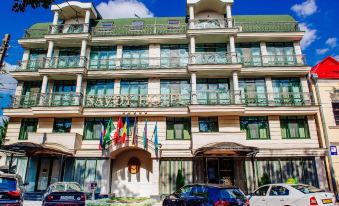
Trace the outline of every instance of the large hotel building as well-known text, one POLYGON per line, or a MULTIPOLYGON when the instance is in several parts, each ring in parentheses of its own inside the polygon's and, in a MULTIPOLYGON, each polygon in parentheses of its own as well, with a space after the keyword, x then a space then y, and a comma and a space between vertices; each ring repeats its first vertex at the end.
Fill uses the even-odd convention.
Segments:
POLYGON ((187 17, 104 19, 91 3, 71 2, 51 6, 54 17, 52 23, 38 23, 28 28, 19 43, 24 49, 22 61, 19 68, 11 73, 18 83, 12 106, 4 110, 4 114, 10 117, 9 126, 4 148, 13 151, 11 164, 14 171, 21 175, 28 184, 27 192, 34 194, 45 190, 49 184, 58 181, 74 181, 80 183, 87 192, 89 183, 98 182, 97 193, 103 195, 113 194, 117 196, 157 196, 173 192, 176 188, 176 179, 181 169, 186 183, 224 183, 236 185, 246 192, 250 192, 268 179, 272 182, 285 182, 292 177, 301 183, 332 189, 325 141, 319 128, 320 117, 319 108, 309 86, 308 76, 310 69, 301 51, 300 42, 304 35, 293 17, 286 15, 232 15, 233 0, 187 0, 187 17), (106 126, 111 118, 115 126, 121 116, 124 121, 129 116, 128 138, 125 143, 111 144, 104 150, 99 150, 99 142, 102 125, 106 126), (137 132, 138 144, 132 144, 133 129, 137 132), (147 139, 146 148, 143 143, 145 135, 147 139), (154 143, 157 135, 159 144, 154 143), (157 123, 156 135, 154 129, 157 123))

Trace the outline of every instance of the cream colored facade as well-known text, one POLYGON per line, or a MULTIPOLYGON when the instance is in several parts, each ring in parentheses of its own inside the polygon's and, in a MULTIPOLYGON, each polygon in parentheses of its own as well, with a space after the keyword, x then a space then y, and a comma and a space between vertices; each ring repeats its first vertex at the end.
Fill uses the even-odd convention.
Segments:
MULTIPOLYGON (((173 192, 177 173, 180 168, 183 172, 187 183, 221 181, 222 177, 230 178, 234 184, 249 192, 258 186, 263 173, 269 173, 273 181, 285 181, 291 177, 305 177, 302 182, 329 189, 326 167, 326 146, 319 133, 319 108, 312 98, 307 80, 310 67, 305 64, 299 43, 305 33, 295 28, 297 22, 287 22, 294 28, 286 30, 276 22, 269 22, 280 29, 271 28, 249 32, 247 27, 255 22, 246 22, 240 25, 232 15, 233 0, 187 0, 188 23, 180 22, 173 33, 170 21, 160 27, 166 31, 135 34, 125 33, 121 34, 95 35, 95 32, 103 32, 115 28, 119 29, 119 25, 105 25, 109 28, 91 28, 91 33, 86 30, 91 21, 100 21, 100 16, 90 3, 70 2, 73 8, 79 10, 81 18, 74 18, 71 9, 66 3, 51 7, 55 17, 48 33, 38 38, 27 37, 18 41, 25 50, 21 69, 11 73, 18 81, 16 96, 12 107, 5 109, 4 113, 11 118, 5 144, 9 146, 27 143, 32 143, 56 150, 61 154, 66 155, 66 160, 57 155, 50 158, 53 163, 39 157, 18 158, 16 167, 26 167, 25 172, 19 171, 30 184, 30 192, 42 191, 53 180, 67 180, 78 181, 85 189, 92 180, 98 182, 100 188, 97 192, 103 195, 114 194, 118 196, 156 196, 173 192), (146 149, 141 143, 133 147, 130 142, 120 145, 111 144, 104 152, 98 149, 99 139, 91 140, 86 139, 86 123, 92 118, 112 118, 115 126, 119 118, 127 115, 132 119, 137 116, 137 136, 143 136, 146 119, 148 123, 147 132, 148 144, 146 149), (201 91, 201 79, 227 79, 228 95, 227 103, 221 101, 218 93, 218 103, 201 103, 201 94, 216 91, 201 91), (188 59, 184 67, 176 65, 172 68, 163 68, 162 45, 188 45, 188 59), (125 79, 132 81, 139 79, 147 79, 147 93, 138 96, 138 106, 124 105, 117 101, 132 97, 121 93, 125 79), (267 118, 267 138, 251 139, 241 127, 241 117, 260 117, 267 118), (114 46, 116 57, 107 61, 115 64, 115 69, 92 69, 91 51, 98 46, 114 46), (139 45, 147 48, 147 67, 123 68, 124 60, 124 47, 139 45), (62 80, 74 81, 74 105, 53 105, 53 89, 62 80), (306 138, 283 138, 281 118, 286 116, 304 119, 306 138), (260 105, 257 99, 260 93, 256 90, 256 101, 252 105, 241 91, 243 79, 262 79, 264 83, 264 105, 260 105), (183 103, 184 99, 182 94, 163 94, 162 80, 186 80, 190 82, 189 102, 183 103), (168 133, 169 123, 172 118, 187 118, 190 125, 188 139, 170 139, 168 133), (114 82, 113 95, 97 98, 91 98, 87 85, 93 80, 110 80, 114 82), (60 51, 71 46, 79 48, 78 66, 71 65, 61 68, 47 66, 55 59, 61 62, 60 51), (276 85, 281 79, 293 79, 299 82, 297 94, 288 86, 287 96, 293 103, 277 103, 277 89, 276 85), (31 106, 21 106, 26 82, 41 82, 41 90, 31 106), (46 50, 45 62, 34 70, 25 69, 31 63, 32 51, 38 48, 46 50), (239 45, 254 43, 258 45, 259 55, 249 57, 250 64, 246 63, 246 57, 240 58, 239 45), (199 126, 203 117, 216 117, 218 130, 211 132, 202 132, 199 126), (53 128, 56 119, 71 118, 71 130, 66 133, 56 133, 53 128), (34 132, 29 132, 24 140, 19 139, 25 119, 35 119, 36 128, 34 132), (206 152, 202 158, 197 154, 214 144, 237 145, 231 148, 216 149, 221 153, 210 155, 206 152), (135 156, 140 160, 140 172, 132 175, 128 170, 128 161, 135 156), (281 63, 281 54, 271 54, 273 43, 283 44, 287 42, 288 47, 281 63), (224 53, 200 51, 213 44, 223 44, 224 53), (159 152, 155 152, 153 132, 156 122, 158 126, 159 152), (75 21, 79 25, 85 25, 80 33, 66 32, 75 21), (175 106, 162 106, 162 101, 168 97, 175 106), (226 167, 227 173, 215 169, 214 164, 219 164, 218 168, 226 167), (185 32, 179 32, 180 24, 184 24, 185 32), (312 168, 310 173, 305 174, 305 168, 312 168), (60 167, 53 168, 56 162, 60 162, 60 167), (73 169, 68 169, 68 165, 74 165, 73 169), (293 54, 287 53, 292 48, 293 54), (87 106, 100 104, 104 106, 87 106), (60 18, 63 22, 60 28, 60 18), (37 169, 32 168, 37 163, 37 169), (254 59, 259 58, 259 63, 254 59), (296 103, 301 99, 302 103, 296 103)), ((143 29, 147 29, 146 20, 143 29)), ((182 58, 181 54, 173 58, 182 58)))

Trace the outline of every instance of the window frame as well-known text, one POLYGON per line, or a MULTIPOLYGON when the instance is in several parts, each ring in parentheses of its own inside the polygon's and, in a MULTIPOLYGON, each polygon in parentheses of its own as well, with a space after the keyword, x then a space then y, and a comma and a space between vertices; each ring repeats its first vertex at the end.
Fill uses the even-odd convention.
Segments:
POLYGON ((100 140, 100 136, 96 138, 95 136, 94 138, 94 125, 97 125, 94 123, 98 123, 102 122, 104 126, 105 130, 106 128, 108 123, 110 119, 111 118, 99 117, 92 117, 88 118, 85 118, 84 130, 83 134, 83 140, 90 141, 96 141, 100 140), (91 138, 89 138, 87 137, 88 133, 87 129, 90 125, 92 128, 91 127, 92 134, 91 138))
POLYGON ((27 140, 28 138, 28 132, 36 132, 37 130, 39 119, 37 118, 23 118, 21 121, 20 131, 19 133, 18 140, 27 140), (27 131, 27 123, 31 123, 36 125, 30 125, 28 126, 32 126, 34 131, 27 131), (25 130, 24 132, 24 125, 26 129, 25 130))
POLYGON ((72 118, 54 118, 53 127, 53 133, 64 134, 71 133, 72 125, 72 118), (58 123, 59 123, 61 127, 57 129, 56 127, 58 123), (67 124, 69 124, 69 128, 68 129, 67 124), (59 130, 61 129, 65 130, 63 131, 59 130))
POLYGON ((282 139, 286 140, 291 139, 311 139, 310 131, 308 123, 308 117, 306 116, 280 116, 280 123, 281 135, 282 139), (291 129, 289 125, 294 119, 298 125, 298 137, 292 137, 291 134, 291 129), (300 132, 299 122, 300 124, 302 120, 304 124, 304 129, 305 137, 301 137, 300 132), (286 129, 286 135, 288 135, 284 137, 284 133, 285 134, 283 131, 285 127, 286 129))
POLYGON ((332 102, 332 106, 334 121, 336 126, 339 126, 339 102, 332 102))
POLYGON ((166 120, 166 140, 179 140, 181 141, 183 140, 185 141, 190 140, 192 139, 191 128, 191 118, 181 117, 167 117, 166 120), (181 130, 181 134, 182 138, 177 138, 176 135, 176 131, 175 127, 176 123, 177 125, 182 124, 183 124, 183 129, 181 130), (172 139, 171 138, 170 139, 168 134, 170 130, 169 130, 169 127, 172 127, 173 137, 172 139), (185 137, 185 130, 187 130, 188 134, 188 138, 186 140, 185 137))
POLYGON ((218 116, 213 116, 215 117, 200 117, 198 118, 199 126, 199 132, 202 133, 218 133, 219 131, 219 120, 218 116), (203 131, 201 127, 201 125, 204 120, 205 122, 207 127, 207 131, 203 131), (212 124, 216 125, 216 128, 211 127, 211 125, 214 125, 212 124))
POLYGON ((269 140, 271 139, 270 130, 269 121, 268 117, 264 116, 241 116, 240 119, 240 130, 246 132, 246 139, 249 140, 269 140), (250 130, 248 127, 249 124, 246 125, 242 123, 246 121, 247 122, 251 122, 251 124, 254 124, 254 122, 257 122, 258 131, 257 132, 259 138, 252 138, 250 134, 250 130), (261 136, 260 129, 260 124, 261 126, 264 122, 266 125, 266 130, 267 136, 266 138, 262 138, 261 136))

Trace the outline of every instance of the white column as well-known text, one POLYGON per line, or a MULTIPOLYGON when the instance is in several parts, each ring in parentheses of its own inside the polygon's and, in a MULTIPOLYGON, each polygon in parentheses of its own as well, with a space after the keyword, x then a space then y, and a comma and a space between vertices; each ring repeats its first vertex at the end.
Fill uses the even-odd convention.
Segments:
POLYGON ((194 10, 194 5, 190 4, 192 5, 189 5, 189 10, 190 20, 190 24, 189 24, 191 29, 194 28, 194 21, 195 17, 194 10))
POLYGON ((196 74, 197 73, 193 72, 191 74, 191 85, 192 89, 191 98, 191 102, 192 104, 196 104, 198 103, 197 100, 197 79, 196 74))
POLYGON ((83 67, 85 66, 86 60, 85 62, 86 56, 87 44, 87 40, 82 40, 81 50, 80 55, 80 66, 83 67))
POLYGON ((234 96, 235 104, 239 104, 241 103, 240 100, 240 91, 239 86, 238 75, 238 71, 233 71, 232 76, 233 82, 233 86, 234 96))
POLYGON ((46 75, 44 75, 43 78, 41 90, 41 94, 45 94, 47 89, 48 81, 48 76, 46 75))
POLYGON ((51 58, 53 54, 54 46, 54 42, 53 41, 49 41, 48 43, 47 58, 51 58))
POLYGON ((120 67, 122 63, 123 51, 123 46, 121 45, 117 45, 116 61, 116 67, 120 67))
POLYGON ((160 170, 159 172, 160 168, 159 159, 153 159, 152 162, 152 183, 153 187, 152 191, 152 195, 158 196, 160 192, 159 191, 159 180, 160 170))
POLYGON ((59 11, 55 11, 54 13, 53 24, 52 31, 51 29, 52 34, 56 33, 56 29, 55 25, 57 25, 59 20, 59 11))
POLYGON ((121 80, 119 79, 115 79, 114 84, 114 95, 119 95, 120 93, 120 84, 121 80))
POLYGON ((226 14, 228 26, 228 28, 232 28, 233 26, 232 13, 231 8, 231 4, 227 4, 226 7, 226 14))
POLYGON ((89 31, 89 27, 90 19, 91 11, 90 10, 86 10, 85 17, 85 19, 84 32, 88 32, 89 31))
POLYGON ((300 41, 296 41, 292 44, 294 45, 294 50, 296 57, 296 61, 298 65, 302 65, 305 64, 305 60, 302 54, 302 50, 301 48, 300 41))
POLYGON ((15 96, 19 96, 22 95, 23 85, 24 87, 24 82, 22 81, 18 81, 17 88, 16 86, 15 96))
POLYGON ((260 46, 262 59, 262 62, 265 66, 268 62, 268 54, 266 44, 266 42, 260 42, 260 46))
POLYGON ((300 78, 301 85, 302 89, 302 93, 304 94, 302 94, 304 102, 306 105, 310 105, 311 104, 311 100, 309 87, 307 78, 305 77, 307 76, 304 76, 300 78))
POLYGON ((195 36, 191 36, 190 39, 190 55, 189 64, 194 64, 195 62, 196 45, 196 38, 195 36))
POLYGON ((160 44, 150 44, 149 47, 149 64, 151 67, 158 68, 160 67, 160 63, 162 62, 160 62, 161 52, 161 48, 160 44))
POLYGON ((265 77, 266 89, 267 93, 267 97, 269 106, 273 106, 274 105, 274 101, 273 86, 271 77, 265 77))
POLYGON ((236 53, 235 42, 235 38, 234 36, 230 36, 229 39, 230 48, 231 58, 232 63, 235 63, 233 64, 237 63, 236 53))
POLYGON ((83 76, 82 74, 77 74, 76 89, 76 93, 81 93, 82 86, 83 76))
POLYGON ((21 64, 21 68, 19 69, 27 69, 28 62, 30 53, 30 50, 29 49, 25 49, 24 52, 21 64))

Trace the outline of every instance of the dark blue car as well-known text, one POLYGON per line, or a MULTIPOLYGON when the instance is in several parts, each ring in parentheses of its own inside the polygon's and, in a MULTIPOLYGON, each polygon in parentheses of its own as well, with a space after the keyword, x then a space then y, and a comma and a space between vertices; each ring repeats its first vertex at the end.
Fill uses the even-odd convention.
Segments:
POLYGON ((166 197, 163 202, 163 206, 245 206, 247 205, 246 201, 246 197, 240 189, 236 187, 228 187, 226 186, 214 185, 196 184, 194 185, 189 185, 185 186, 178 190, 174 193, 166 197))
POLYGON ((79 184, 74 182, 58 182, 49 186, 46 192, 43 197, 43 206, 66 206, 64 205, 71 206, 85 206, 86 197, 85 193, 81 191, 81 188, 79 184))

